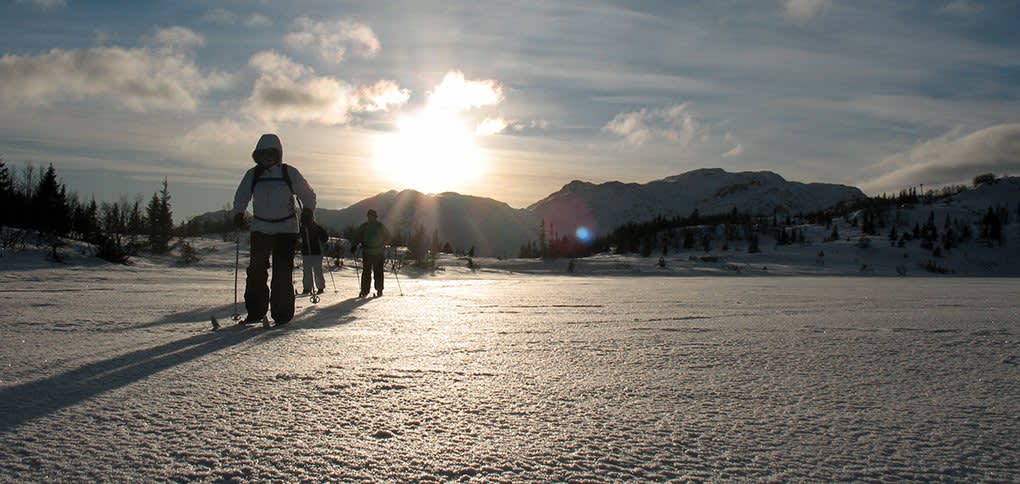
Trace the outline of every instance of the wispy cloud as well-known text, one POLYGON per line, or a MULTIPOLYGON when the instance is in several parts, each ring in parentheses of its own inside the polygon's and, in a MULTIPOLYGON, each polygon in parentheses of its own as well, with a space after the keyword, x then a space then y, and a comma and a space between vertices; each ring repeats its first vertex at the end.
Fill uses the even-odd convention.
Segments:
POLYGON ((885 159, 872 169, 887 172, 862 184, 862 188, 872 193, 895 191, 920 183, 931 186, 968 183, 975 175, 991 172, 996 174, 1020 172, 1020 124, 1001 124, 966 134, 955 132, 925 142, 907 151, 895 154, 885 159))
POLYGON ((149 38, 151 42, 171 50, 180 50, 185 51, 203 47, 205 44, 205 38, 201 35, 188 28, 180 26, 170 26, 172 27, 156 28, 149 38))
POLYGON ((610 133, 624 138, 627 143, 635 145, 640 145, 654 138, 660 138, 687 143, 693 139, 701 128, 701 124, 690 110, 688 103, 674 105, 660 109, 650 109, 644 108, 638 111, 617 114, 613 119, 601 129, 605 132, 610 133))
POLYGON ((367 57, 373 57, 378 54, 381 49, 381 43, 369 25, 353 21, 345 20, 322 22, 306 17, 301 17, 294 21, 296 30, 286 35, 285 41, 289 47, 296 49, 304 49, 309 48, 316 49, 321 57, 333 63, 339 63, 343 61, 349 49, 353 48, 354 53, 367 57))
POLYGON ((245 25, 252 28, 263 27, 268 27, 272 25, 272 20, 268 17, 258 12, 254 12, 249 15, 245 21, 245 25))
POLYGON ((1016 119, 1016 114, 1020 109, 1020 102, 1011 100, 951 99, 941 99, 924 96, 863 96, 848 100, 794 99, 778 101, 776 104, 797 108, 865 114, 878 119, 944 129, 957 128, 966 128, 975 129, 992 125, 1007 123, 1016 119))
POLYGON ((939 13, 962 16, 970 16, 978 14, 982 11, 982 6, 970 0, 953 0, 939 9, 939 13))
POLYGON ((251 116, 269 122, 313 123, 325 125, 342 125, 350 122, 352 112, 369 112, 387 110, 392 106, 405 104, 411 94, 392 81, 384 80, 369 86, 355 87, 342 80, 327 76, 317 76, 311 68, 297 63, 285 56, 270 51, 256 53, 249 61, 249 65, 261 74, 256 81, 253 90, 244 107, 245 112, 251 116))
POLYGON ((67 7, 67 0, 15 0, 21 4, 30 4, 44 9, 48 9, 58 7, 67 7))
POLYGON ((204 14, 201 19, 204 22, 225 25, 231 25, 235 23, 237 18, 236 14, 229 10, 222 8, 216 8, 209 11, 204 14))
POLYGON ((788 20, 796 22, 805 22, 815 17, 823 10, 832 6, 833 0, 784 0, 784 14, 788 20))
POLYGON ((0 101, 9 108, 24 105, 48 105, 61 100, 103 96, 131 110, 141 112, 153 109, 192 111, 197 107, 200 98, 211 90, 226 87, 231 81, 231 75, 216 71, 202 71, 189 56, 169 51, 144 48, 99 47, 90 49, 68 50, 55 49, 41 55, 18 55, 8 54, 0 57, 0 101))
POLYGON ((180 145, 182 150, 194 153, 205 153, 224 145, 235 145, 242 142, 247 142, 252 136, 252 130, 243 126, 237 121, 225 118, 215 121, 207 121, 188 131, 181 139, 180 145))
POLYGON ((738 157, 744 154, 744 150, 742 144, 738 144, 734 148, 726 152, 721 155, 722 158, 729 158, 738 157))

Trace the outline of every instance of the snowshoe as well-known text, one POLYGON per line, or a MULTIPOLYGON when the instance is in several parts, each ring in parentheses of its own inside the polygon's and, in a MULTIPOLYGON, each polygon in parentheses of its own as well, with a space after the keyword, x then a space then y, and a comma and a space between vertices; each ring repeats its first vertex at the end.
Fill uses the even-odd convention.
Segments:
POLYGON ((237 325, 244 326, 261 323, 264 325, 268 324, 268 320, 264 317, 254 317, 248 316, 238 321, 237 325))

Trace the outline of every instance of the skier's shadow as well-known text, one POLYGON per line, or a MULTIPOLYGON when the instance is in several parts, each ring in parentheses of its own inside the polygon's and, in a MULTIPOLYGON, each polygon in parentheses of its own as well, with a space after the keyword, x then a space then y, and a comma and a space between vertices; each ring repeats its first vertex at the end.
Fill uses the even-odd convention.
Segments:
POLYGON ((318 329, 347 324, 357 319, 351 313, 371 300, 351 298, 332 305, 321 304, 307 308, 290 324, 267 331, 257 327, 233 327, 230 320, 220 321, 226 326, 223 330, 212 333, 202 333, 153 347, 130 352, 49 377, 0 389, 0 433, 7 433, 27 422, 75 405, 95 396, 142 380, 159 372, 249 340, 267 341, 285 335, 288 329, 318 329))
MULTIPOLYGON (((207 320, 210 315, 222 315, 229 314, 238 307, 229 303, 225 305, 204 307, 174 313, 166 315, 158 320, 124 329, 123 331, 132 331, 140 329, 146 329, 169 324, 190 323, 197 321, 207 320)), ((242 306, 239 310, 243 310, 242 306)))
POLYGON ((199 334, 153 347, 130 352, 49 377, 0 389, 0 433, 6 433, 27 422, 77 404, 99 394, 125 386, 167 369, 257 337, 267 333, 257 328, 229 328, 221 332, 199 334))
MULTIPOLYGON (((335 304, 320 304, 307 307, 296 317, 294 322, 282 327, 283 331, 290 328, 299 329, 319 329, 348 324, 357 319, 353 314, 356 309, 370 302, 372 298, 358 298, 352 297, 335 304)), ((278 335, 274 332, 273 336, 278 335)))

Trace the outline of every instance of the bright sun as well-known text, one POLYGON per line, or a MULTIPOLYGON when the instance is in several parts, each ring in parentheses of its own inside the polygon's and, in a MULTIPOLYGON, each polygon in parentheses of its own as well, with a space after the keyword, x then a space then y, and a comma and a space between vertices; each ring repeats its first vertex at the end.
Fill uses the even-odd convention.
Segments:
POLYGON ((427 109, 416 116, 401 118, 397 131, 377 138, 374 153, 376 168, 388 179, 400 184, 402 188, 412 188, 428 193, 435 193, 456 189, 480 176, 484 170, 484 159, 482 151, 475 142, 475 134, 454 112, 427 109))

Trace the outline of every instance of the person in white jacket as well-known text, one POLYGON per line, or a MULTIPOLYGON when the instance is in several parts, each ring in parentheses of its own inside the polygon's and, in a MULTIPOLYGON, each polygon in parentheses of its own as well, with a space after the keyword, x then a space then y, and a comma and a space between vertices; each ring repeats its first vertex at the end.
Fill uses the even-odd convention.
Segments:
POLYGON ((252 155, 256 165, 245 173, 235 193, 233 210, 236 224, 243 227, 248 202, 252 203, 251 245, 244 297, 247 316, 240 324, 249 324, 263 321, 271 307, 272 320, 278 325, 285 324, 293 318, 295 298, 292 275, 296 245, 299 232, 299 218, 312 221, 316 202, 316 195, 306 180, 296 168, 283 163, 282 143, 276 134, 264 134, 260 138, 252 155), (272 258, 272 287, 268 286, 270 258, 272 258), (295 195, 303 208, 300 215, 295 204, 295 195))

